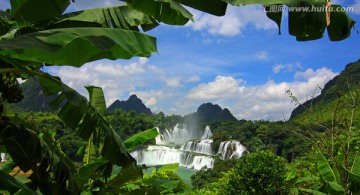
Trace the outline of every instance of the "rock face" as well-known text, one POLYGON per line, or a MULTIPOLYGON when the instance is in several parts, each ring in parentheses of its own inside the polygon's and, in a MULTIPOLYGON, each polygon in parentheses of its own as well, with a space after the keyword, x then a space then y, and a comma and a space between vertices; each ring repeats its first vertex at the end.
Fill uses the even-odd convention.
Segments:
POLYGON ((121 109, 125 111, 129 111, 133 110, 138 114, 143 113, 148 115, 152 115, 152 114, 151 110, 144 105, 141 99, 140 99, 135 95, 131 95, 128 100, 124 101, 117 100, 108 107, 107 110, 110 113, 115 111, 115 109, 121 109))
POLYGON ((303 103, 303 106, 299 106, 292 111, 290 118, 290 120, 305 112, 307 107, 308 109, 310 106, 317 107, 324 107, 331 102, 349 93, 350 89, 354 91, 357 90, 360 84, 360 59, 356 62, 348 64, 342 72, 327 83, 322 90, 320 95, 314 98, 303 103))
POLYGON ((200 105, 198 109, 197 110, 197 115, 203 119, 204 121, 204 122, 208 123, 215 120, 228 120, 237 121, 237 120, 231 113, 227 108, 222 109, 219 105, 210 103, 207 103, 200 105))

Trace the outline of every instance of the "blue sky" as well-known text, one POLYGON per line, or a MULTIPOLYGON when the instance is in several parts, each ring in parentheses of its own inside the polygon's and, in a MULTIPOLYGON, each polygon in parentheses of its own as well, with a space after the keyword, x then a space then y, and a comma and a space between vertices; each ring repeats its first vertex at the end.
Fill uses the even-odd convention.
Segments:
MULTIPOLYGON (((154 53, 150 58, 134 58, 130 60, 102 60, 89 63, 80 68, 64 67, 47 69, 50 73, 60 76, 63 81, 86 96, 84 85, 95 85, 103 87, 108 107, 116 99, 125 100, 132 94, 136 94, 155 113, 162 111, 167 115, 174 114, 184 115, 194 112, 201 103, 211 102, 227 108, 239 119, 260 120, 281 120, 288 119, 292 110, 295 106, 285 92, 286 88, 292 90, 298 98, 302 102, 319 93, 315 86, 323 87, 325 83, 341 72, 348 63, 360 60, 360 35, 354 29, 350 38, 339 42, 330 42, 325 32, 324 38, 315 41, 299 42, 287 33, 287 14, 283 16, 282 34, 278 36, 278 30, 276 24, 267 18, 259 6, 234 7, 230 6, 225 17, 217 17, 192 10, 196 23, 189 22, 186 26, 180 27, 163 25, 146 33, 157 37, 158 53, 154 53)), ((94 7, 113 5, 119 1, 91 1, 79 0, 70 6, 70 10, 76 10, 94 7)), ((354 6, 354 11, 349 13, 353 19, 360 22, 360 0, 355 1, 337 2, 345 6, 354 6)), ((0 0, 0 5, 8 6, 8 1, 0 0)))

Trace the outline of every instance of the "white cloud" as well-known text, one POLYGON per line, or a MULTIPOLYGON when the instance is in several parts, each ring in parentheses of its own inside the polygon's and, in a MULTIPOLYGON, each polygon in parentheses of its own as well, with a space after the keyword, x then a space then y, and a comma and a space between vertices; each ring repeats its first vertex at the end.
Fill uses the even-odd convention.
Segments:
POLYGON ((275 74, 277 74, 281 72, 292 72, 296 70, 297 69, 302 69, 302 67, 300 63, 295 63, 293 64, 275 64, 277 65, 273 66, 273 69, 272 69, 275 74))
POLYGON ((309 68, 302 72, 300 71, 296 72, 294 77, 298 79, 302 79, 309 80, 316 77, 321 78, 325 80, 329 78, 333 78, 337 74, 324 67, 319 69, 318 69, 314 71, 313 69, 309 68))
MULTIPOLYGON (((108 106, 116 100, 122 97, 125 99, 127 98, 127 92, 136 90, 139 87, 149 87, 151 83, 162 82, 161 80, 157 79, 157 75, 162 74, 161 70, 149 64, 147 58, 138 58, 138 60, 134 62, 126 64, 121 64, 115 61, 103 60, 89 63, 79 68, 67 67, 53 67, 49 68, 49 72, 62 78, 62 81, 78 91, 87 97, 87 93, 83 86, 90 85, 98 86, 103 88, 105 95, 107 106, 108 106)), ((156 100, 149 100, 149 105, 152 105, 156 104, 156 100)))
POLYGON ((200 84, 200 85, 190 90, 188 94, 187 93, 186 98, 190 99, 199 100, 209 100, 223 98, 231 97, 234 93, 235 94, 239 93, 242 89, 240 85, 244 82, 241 80, 236 80, 235 78, 227 76, 216 76, 215 81, 204 84, 200 84))
POLYGON ((264 51, 261 51, 256 54, 256 58, 260 60, 267 60, 268 58, 268 52, 264 51))
POLYGON ((240 7, 229 6, 225 16, 220 17, 198 12, 193 10, 195 22, 193 24, 192 22, 187 25, 193 28, 193 30, 206 30, 212 34, 218 34, 226 36, 233 36, 241 34, 244 29, 249 25, 253 26, 258 30, 270 30, 277 29, 277 25, 272 21, 266 17, 266 14, 262 10, 261 6, 250 6, 240 7))
POLYGON ((299 100, 302 103, 306 101, 311 94, 317 96, 320 92, 313 94, 317 86, 322 87, 331 79, 338 74, 332 71, 332 70, 325 68, 315 70, 309 69, 303 72, 297 72, 294 77, 304 79, 303 81, 285 82, 277 83, 271 80, 264 84, 253 86, 246 86, 243 80, 236 79, 232 77, 217 76, 214 81, 208 83, 204 83, 190 90, 185 98, 195 101, 208 101, 210 100, 215 103, 219 103, 223 107, 229 107, 231 111, 236 117, 255 120, 263 119, 276 120, 288 119, 292 111, 295 107, 291 100, 285 92, 285 90, 290 89, 299 100))

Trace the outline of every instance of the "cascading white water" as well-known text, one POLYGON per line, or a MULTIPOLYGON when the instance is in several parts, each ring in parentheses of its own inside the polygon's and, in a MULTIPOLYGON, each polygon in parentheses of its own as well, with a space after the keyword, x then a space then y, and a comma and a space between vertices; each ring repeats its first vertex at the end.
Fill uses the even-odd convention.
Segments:
POLYGON ((201 138, 202 140, 209 139, 213 136, 213 135, 209 126, 206 126, 206 127, 203 134, 201 138))
POLYGON ((230 140, 232 141, 227 141, 221 142, 218 150, 218 154, 221 155, 222 159, 229 159, 240 158, 246 149, 240 142, 235 140, 230 140))
POLYGON ((1 153, 1 157, 0 155, 1 159, 1 162, 6 162, 6 154, 5 153, 1 153))
POLYGON ((186 124, 176 124, 176 126, 171 130, 166 129, 164 130, 160 130, 158 127, 158 131, 160 135, 156 137, 156 144, 159 145, 166 145, 171 144, 178 145, 180 146, 184 144, 190 139, 199 139, 196 137, 194 137, 194 134, 192 134, 186 124))
POLYGON ((179 149, 182 150, 186 151, 199 153, 204 154, 212 155, 214 154, 212 145, 213 141, 212 139, 206 139, 202 140, 191 140, 189 141, 179 149))
POLYGON ((130 153, 137 161, 138 164, 145 164, 150 166, 174 163, 178 163, 180 161, 180 157, 181 151, 178 150, 173 147, 161 146, 148 146, 148 148, 144 150, 137 150, 130 153))
POLYGON ((203 168, 213 168, 214 164, 214 160, 213 155, 219 154, 222 159, 226 159, 239 158, 246 149, 245 147, 241 145, 239 141, 226 141, 221 143, 217 153, 214 150, 212 136, 213 135, 209 126, 208 125, 202 133, 197 132, 193 132, 184 124, 178 124, 171 130, 160 130, 158 127, 159 136, 156 137, 156 145, 150 145, 145 149, 132 151, 130 154, 137 160, 138 164, 145 164, 149 166, 177 163, 181 166, 193 169, 199 170, 203 168), (176 148, 180 146, 180 150, 176 148))
POLYGON ((214 159, 212 157, 206 156, 195 156, 192 163, 188 168, 192 168, 196 170, 201 170, 203 168, 211 168, 211 170, 214 166, 214 159))

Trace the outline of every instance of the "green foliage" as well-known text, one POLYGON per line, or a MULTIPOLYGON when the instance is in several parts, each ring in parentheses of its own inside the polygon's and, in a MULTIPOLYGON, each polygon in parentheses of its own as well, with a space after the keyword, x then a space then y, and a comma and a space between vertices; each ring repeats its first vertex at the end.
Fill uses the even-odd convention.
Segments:
MULTIPOLYGON (((358 127, 360 119, 357 112, 359 108, 358 103, 359 92, 358 87, 359 81, 356 75, 360 66, 358 62, 347 66, 343 72, 326 85, 320 96, 313 100, 310 108, 292 120, 298 123, 303 120, 299 128, 293 131, 311 141, 316 150, 316 158, 317 170, 321 183, 317 186, 312 186, 308 188, 297 188, 301 191, 315 193, 340 194, 347 194, 358 193, 360 190, 355 187, 358 183, 358 179, 351 171, 360 153, 358 145, 360 140, 360 133, 358 127), (339 92, 334 98, 335 91, 338 87, 343 87, 339 92), (349 81, 346 76, 352 77, 354 80, 349 81), (322 110, 322 105, 325 108, 322 110)), ((299 103, 292 93, 288 92, 293 101, 299 103)))
POLYGON ((3 98, 9 103, 14 103, 18 102, 22 100, 24 96, 23 97, 22 91, 17 80, 15 75, 10 73, 3 73, 5 74, 0 74, 0 99, 1 97, 3 98))
POLYGON ((3 193, 5 192, 1 192, 1 190, 6 189, 6 191, 12 194, 13 194, 19 191, 19 189, 21 189, 23 193, 34 195, 38 194, 35 192, 26 185, 9 175, 1 171, 0 172, 0 192, 3 193))
POLYGON ((308 141, 301 136, 291 133, 290 129, 291 130, 297 128, 297 127, 290 123, 279 122, 259 121, 246 121, 213 121, 210 125, 212 129, 213 133, 213 138, 215 142, 215 148, 217 149, 221 141, 229 140, 232 139, 239 140, 247 149, 250 152, 263 149, 269 149, 277 155, 286 158, 289 162, 294 161, 296 157, 305 154, 309 149, 309 145, 308 141))
POLYGON ((208 188, 212 188, 214 184, 213 183, 218 181, 222 181, 224 178, 223 179, 223 174, 224 174, 231 170, 235 167, 236 161, 235 159, 224 160, 216 159, 214 164, 214 168, 212 169, 203 170, 197 171, 195 175, 191 176, 191 178, 192 186, 196 189, 208 188))
POLYGON ((125 147, 129 150, 136 148, 138 146, 143 144, 148 141, 153 139, 157 136, 159 135, 159 134, 156 128, 152 128, 152 129, 147 130, 134 135, 128 139, 124 142, 125 147))
POLYGON ((51 107, 47 105, 47 101, 48 103, 54 97, 51 97, 48 99, 45 97, 42 91, 41 87, 39 83, 35 78, 31 77, 27 78, 25 82, 20 85, 21 90, 24 97, 20 102, 13 104, 10 105, 13 110, 19 112, 31 112, 29 111, 38 112, 48 112, 52 111, 51 107))
POLYGON ((186 189, 186 185, 181 179, 178 175, 171 171, 156 171, 149 175, 145 175, 143 180, 141 181, 142 185, 147 187, 148 188, 154 188, 161 194, 178 193, 182 192, 186 189))
POLYGON ((106 117, 109 122, 111 125, 119 135, 121 138, 126 139, 132 135, 139 133, 147 129, 153 128, 155 126, 154 121, 152 117, 142 113, 143 114, 136 115, 135 111, 131 111, 127 112, 122 110, 116 110, 115 112, 111 114, 106 117))
POLYGON ((230 194, 274 194, 278 193, 284 189, 285 181, 286 168, 285 167, 285 160, 281 158, 276 156, 270 151, 257 151, 244 156, 239 161, 234 169, 234 172, 229 181, 229 190, 230 194))
MULTIPOLYGON (((155 38, 139 31, 139 26, 146 30, 153 28, 160 22, 175 25, 183 25, 193 18, 191 13, 182 5, 182 1, 169 0, 163 1, 145 0, 127 0, 127 5, 87 10, 73 13, 63 13, 70 4, 69 0, 58 1, 50 0, 10 0, 11 8, 5 12, 0 9, 0 54, 1 96, 0 143, 6 150, 14 161, 13 166, 19 166, 22 171, 33 170, 27 178, 29 182, 25 185, 7 176, 1 177, 2 186, 1 193, 31 193, 38 191, 43 194, 81 194, 101 193, 135 192, 138 188, 160 193, 172 193, 184 191, 182 183, 172 172, 158 172, 141 181, 142 185, 130 183, 142 176, 141 170, 133 159, 119 136, 104 116, 105 109, 102 90, 96 87, 87 87, 90 94, 89 101, 58 78, 40 71, 43 66, 70 66, 79 67, 88 62, 103 59, 127 59, 137 56, 148 56, 157 51, 155 38), (50 99, 49 106, 54 110, 58 109, 57 115, 71 132, 77 135, 80 141, 88 144, 88 155, 92 144, 100 151, 92 162, 89 154, 87 164, 78 170, 72 160, 61 150, 60 146, 68 148, 73 153, 76 147, 69 143, 59 143, 54 132, 62 132, 64 139, 69 137, 65 130, 58 131, 59 124, 49 128, 35 127, 12 112, 8 105, 9 102, 17 102, 21 97, 16 78, 24 78, 35 77, 39 82, 45 96, 50 99), (113 165, 117 165, 122 168, 116 176, 111 177, 113 165)), ((326 27, 324 19, 326 13, 299 13, 289 13, 289 33, 299 40, 310 40, 320 38, 326 27)), ((236 0, 224 2, 215 0, 203 2, 205 4, 189 0, 185 0, 184 4, 213 14, 224 15, 227 3, 235 5, 256 3, 265 5, 280 4, 296 7, 305 7, 296 0, 270 1, 236 0)), ((341 40, 347 38, 354 23, 343 11, 330 16, 333 22, 328 28, 330 40, 341 40)), ((134 131, 125 128, 118 131, 123 135, 129 135, 151 127, 143 127, 154 122, 150 120, 133 126, 134 131)), ((311 0, 305 6, 322 6, 325 1, 311 0)), ((29 114, 34 124, 41 124, 34 115, 29 114)), ((136 141, 131 146, 145 142, 147 138, 136 141)), ((248 133, 255 134, 252 128, 248 133)), ((353 176, 358 173, 355 168, 353 176)), ((234 182, 230 176, 229 183, 234 182)), ((135 116, 131 113, 128 118, 135 116)), ((239 173, 235 171, 234 176, 239 173)))

